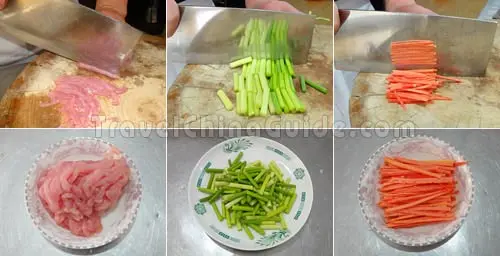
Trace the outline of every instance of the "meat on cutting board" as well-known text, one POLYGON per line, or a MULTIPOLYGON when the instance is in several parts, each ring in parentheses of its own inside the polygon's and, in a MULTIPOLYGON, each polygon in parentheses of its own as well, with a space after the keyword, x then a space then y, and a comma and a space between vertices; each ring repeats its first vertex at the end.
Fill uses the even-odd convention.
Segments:
POLYGON ((119 77, 118 75, 104 70, 98 68, 94 66, 83 63, 78 63, 78 67, 82 69, 94 72, 108 77, 114 79, 118 79, 119 77))
POLYGON ((110 209, 114 207, 122 194, 124 187, 129 182, 130 170, 125 159, 122 158, 117 160, 113 159, 106 159, 98 161, 64 161, 44 171, 42 175, 37 182, 38 195, 44 206, 58 225, 66 229, 70 230, 73 234, 78 236, 89 237, 102 231, 101 217, 110 209))
POLYGON ((126 92, 128 88, 119 88, 112 84, 102 79, 95 77, 69 75, 60 77, 55 81, 56 86, 49 94, 51 102, 42 104, 43 107, 59 104, 59 109, 63 117, 63 126, 70 127, 83 128, 92 126, 93 118, 99 116, 101 110, 101 106, 97 96, 101 96, 110 99, 113 105, 118 105, 120 100, 120 95, 126 92))

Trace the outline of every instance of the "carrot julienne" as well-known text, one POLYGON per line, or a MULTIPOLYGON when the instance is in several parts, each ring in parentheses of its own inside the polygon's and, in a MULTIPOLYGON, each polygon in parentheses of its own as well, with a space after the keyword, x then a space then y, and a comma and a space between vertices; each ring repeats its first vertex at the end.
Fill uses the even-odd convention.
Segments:
POLYGON ((427 40, 408 40, 408 41, 391 42, 391 60, 395 70, 387 77, 387 91, 386 95, 389 103, 397 103, 406 111, 406 104, 426 104, 431 103, 436 100, 452 100, 451 98, 435 94, 434 93, 437 89, 443 86, 445 82, 461 83, 459 79, 441 76, 437 74, 438 59, 437 58, 436 46, 433 41, 427 40))
POLYGON ((383 210, 385 223, 387 227, 396 229, 399 228, 409 228, 451 221, 456 219, 457 193, 455 174, 456 168, 467 163, 466 161, 457 161, 449 159, 439 160, 429 160, 425 161, 412 159, 401 157, 385 157, 384 162, 379 170, 379 193, 380 199, 377 205, 383 210))

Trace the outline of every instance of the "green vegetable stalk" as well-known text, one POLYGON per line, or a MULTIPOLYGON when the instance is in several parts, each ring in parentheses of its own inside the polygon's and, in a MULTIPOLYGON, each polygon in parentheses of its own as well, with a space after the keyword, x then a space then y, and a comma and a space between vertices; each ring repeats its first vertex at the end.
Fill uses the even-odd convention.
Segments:
MULTIPOLYGON (((289 183, 291 181, 285 178, 283 173, 275 162, 271 161, 267 166, 260 161, 248 162, 243 160, 243 154, 241 151, 233 160, 229 159, 226 168, 209 168, 204 171, 210 174, 209 183, 206 187, 197 187, 200 192, 208 195, 200 199, 201 203, 209 203, 213 210, 219 221, 225 221, 229 229, 236 227, 237 231, 245 232, 250 239, 254 239, 253 231, 258 234, 264 236, 267 230, 276 230, 289 228, 286 222, 287 215, 296 201, 296 185, 289 183), (218 201, 221 201, 221 208, 218 207, 218 201)), ((268 101, 273 98, 273 92, 270 91, 266 83, 263 83, 263 93, 268 93, 267 97, 268 101)), ((258 79, 266 79, 265 73, 260 73, 258 79)), ((242 93, 247 90, 239 92, 242 93)))

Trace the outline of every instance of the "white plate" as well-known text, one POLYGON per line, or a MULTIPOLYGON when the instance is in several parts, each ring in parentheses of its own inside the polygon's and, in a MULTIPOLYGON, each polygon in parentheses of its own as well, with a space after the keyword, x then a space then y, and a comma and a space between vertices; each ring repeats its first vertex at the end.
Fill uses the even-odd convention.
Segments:
POLYGON ((34 224, 41 232, 43 236, 54 244, 63 247, 73 249, 91 249, 106 245, 126 235, 134 223, 140 204, 142 193, 142 187, 140 175, 133 162, 127 155, 111 144, 102 140, 93 138, 73 138, 63 140, 58 143, 52 145, 45 151, 38 155, 29 172, 25 181, 25 201, 28 212, 34 224), (36 184, 39 177, 46 168, 62 161, 95 160, 101 160, 105 155, 111 153, 116 154, 125 158, 131 171, 128 184, 124 187, 123 192, 115 208, 109 210, 101 219, 103 227, 101 232, 90 237, 82 237, 74 235, 70 231, 59 226, 56 223, 42 204, 37 194, 36 184))
POLYGON ((313 197, 313 189, 311 179, 306 168, 300 159, 288 148, 274 141, 259 137, 241 137, 225 141, 211 148, 199 161, 193 170, 189 180, 188 198, 191 210, 202 227, 211 238, 224 245, 235 249, 251 251, 263 250, 275 247, 286 242, 299 232, 308 219, 312 207, 313 197), (197 186, 206 187, 210 176, 203 171, 207 168, 224 168, 228 165, 227 161, 236 157, 240 151, 244 153, 242 160, 249 162, 260 160, 267 165, 272 159, 277 163, 286 178, 291 177, 291 183, 296 185, 297 198, 293 207, 289 214, 284 214, 288 226, 287 230, 280 231, 266 230, 266 235, 262 236, 252 231, 254 239, 250 240, 244 231, 239 231, 235 228, 229 229, 225 221, 219 222, 211 206, 207 203, 199 203, 200 199, 207 196, 197 190, 197 186))

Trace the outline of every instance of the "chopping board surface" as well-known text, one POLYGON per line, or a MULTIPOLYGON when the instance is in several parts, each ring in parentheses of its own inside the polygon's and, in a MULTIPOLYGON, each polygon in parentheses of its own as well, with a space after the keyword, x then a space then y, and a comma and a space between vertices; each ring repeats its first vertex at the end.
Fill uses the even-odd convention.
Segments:
POLYGON ((385 84, 386 74, 360 73, 356 79, 350 102, 350 115, 352 127, 388 127, 395 128, 404 127, 427 128, 500 128, 500 31, 497 27, 492 53, 485 77, 462 77, 462 84, 448 84, 436 91, 437 94, 452 98, 452 101, 437 101, 426 106, 410 104, 405 112, 398 104, 388 103, 385 97, 386 83, 385 84))
MULTIPOLYGON (((256 117, 249 118, 237 115, 234 111, 226 111, 216 94, 218 89, 223 89, 235 105, 235 94, 233 90, 233 72, 228 65, 188 65, 181 72, 169 90, 167 98, 167 115, 169 128, 283 128, 333 128, 333 72, 332 68, 333 50, 332 40, 333 34, 331 26, 317 25, 314 30, 312 44, 307 64, 294 66, 295 72, 321 84, 329 90, 328 94, 324 95, 309 87, 306 93, 297 92, 297 94, 306 107, 306 114, 290 114, 278 116, 256 117)), ((296 78, 294 83, 298 89, 298 83, 296 78)))
POLYGON ((108 99, 100 98, 101 107, 100 120, 95 123, 96 127, 111 128, 137 128, 148 127, 162 128, 166 126, 165 118, 166 98, 166 75, 165 70, 166 62, 165 39, 144 35, 134 51, 134 58, 130 66, 122 72, 120 79, 110 80, 106 77, 94 73, 79 69, 75 62, 48 52, 43 53, 30 63, 26 67, 6 92, 0 103, 0 127, 31 128, 47 128, 64 127, 63 119, 57 105, 46 107, 41 107, 41 103, 50 102, 48 94, 55 86, 54 81, 60 76, 71 75, 96 76, 109 81, 118 87, 127 87, 127 92, 120 96, 120 104, 114 107, 108 99))

